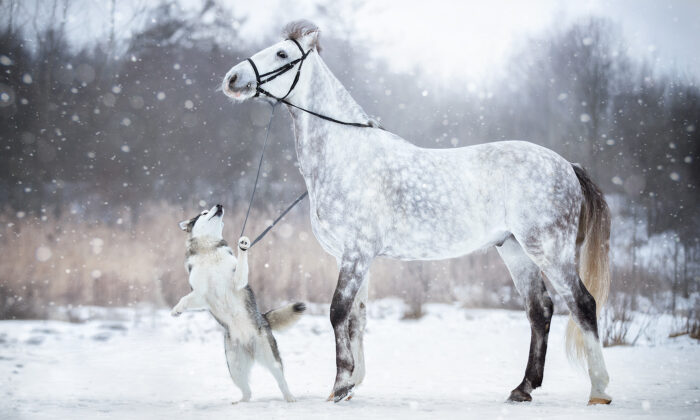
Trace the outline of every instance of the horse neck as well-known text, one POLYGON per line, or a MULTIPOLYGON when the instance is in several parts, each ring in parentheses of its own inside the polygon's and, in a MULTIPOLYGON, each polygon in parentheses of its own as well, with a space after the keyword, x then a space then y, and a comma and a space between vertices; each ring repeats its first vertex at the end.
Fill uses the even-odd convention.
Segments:
MULTIPOLYGON (((317 53, 312 53, 304 63, 299 82, 289 101, 295 105, 303 108, 338 120, 352 122, 368 122, 369 117, 332 73, 317 53)), ((294 124, 297 156, 303 173, 305 177, 315 171, 319 165, 323 164, 321 157, 325 154, 327 143, 340 133, 340 130, 351 130, 355 128, 328 121, 288 105, 294 124)))

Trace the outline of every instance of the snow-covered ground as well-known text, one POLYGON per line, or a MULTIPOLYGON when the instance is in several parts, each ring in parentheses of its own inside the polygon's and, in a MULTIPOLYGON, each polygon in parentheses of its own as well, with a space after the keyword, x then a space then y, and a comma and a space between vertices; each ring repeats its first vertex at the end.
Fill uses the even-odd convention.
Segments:
POLYGON ((339 419, 468 418, 647 418, 700 419, 700 345, 685 336, 669 340, 660 328, 657 337, 637 346, 604 349, 611 377, 609 392, 614 398, 612 406, 586 406, 589 384, 584 371, 569 364, 563 351, 563 334, 566 318, 559 316, 553 321, 543 387, 533 393, 533 403, 509 404, 503 402, 523 375, 528 352, 530 331, 524 312, 497 310, 467 310, 447 305, 427 305, 427 316, 417 321, 400 321, 400 304, 390 299, 372 303, 365 342, 368 376, 351 401, 335 404, 326 402, 334 376, 334 344, 330 324, 321 306, 312 307, 312 312, 290 331, 276 334, 286 369, 287 379, 299 402, 290 404, 283 401, 270 374, 256 367, 252 375, 253 402, 233 405, 240 395, 228 376, 223 351, 222 332, 207 313, 191 313, 174 320, 166 311, 111 311, 88 322, 76 324, 54 321, 0 321, 0 418, 79 419, 123 418, 294 419, 325 418, 339 419))

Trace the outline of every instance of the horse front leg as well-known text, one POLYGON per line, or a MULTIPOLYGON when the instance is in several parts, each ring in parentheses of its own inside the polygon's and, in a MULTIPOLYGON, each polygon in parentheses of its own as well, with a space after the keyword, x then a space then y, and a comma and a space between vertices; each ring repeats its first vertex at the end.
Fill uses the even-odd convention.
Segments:
POLYGON ((338 282, 330 308, 330 319, 334 330, 336 346, 336 362, 337 372, 332 394, 328 399, 337 402, 345 398, 350 398, 356 383, 353 382, 353 374, 357 355, 359 363, 363 361, 363 356, 358 353, 362 351, 361 344, 361 332, 364 328, 364 313, 361 321, 353 314, 357 312, 354 307, 356 298, 366 279, 372 257, 364 256, 357 252, 350 252, 341 259, 338 282))
POLYGON ((354 364, 354 369, 350 380, 356 388, 363 382, 365 375, 365 367, 363 341, 364 332, 366 324, 366 316, 368 299, 369 273, 367 273, 360 289, 355 299, 349 321, 349 330, 351 347, 353 352, 354 364))

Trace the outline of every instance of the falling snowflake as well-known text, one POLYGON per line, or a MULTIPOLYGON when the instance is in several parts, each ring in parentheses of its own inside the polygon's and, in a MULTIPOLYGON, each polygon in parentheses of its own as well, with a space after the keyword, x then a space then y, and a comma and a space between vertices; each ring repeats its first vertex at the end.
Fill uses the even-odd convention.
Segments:
POLYGON ((95 237, 90 240, 89 244, 92 249, 93 254, 97 255, 101 253, 104 245, 104 241, 100 238, 95 237))
POLYGON ((46 246, 42 245, 37 248, 35 252, 35 257, 38 261, 43 262, 45 262, 49 260, 52 256, 52 252, 50 248, 46 246))

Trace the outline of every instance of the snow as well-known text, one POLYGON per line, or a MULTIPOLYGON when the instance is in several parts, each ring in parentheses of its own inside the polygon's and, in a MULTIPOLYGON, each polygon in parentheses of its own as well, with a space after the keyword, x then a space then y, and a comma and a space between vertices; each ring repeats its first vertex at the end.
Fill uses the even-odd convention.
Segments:
POLYGON ((584 370, 570 365, 564 355, 563 338, 566 316, 557 316, 553 319, 543 387, 533 392, 533 403, 509 404, 503 402, 522 377, 527 358, 530 330, 523 311, 461 309, 451 305, 426 304, 426 316, 416 321, 400 320, 401 302, 390 300, 371 302, 365 342, 368 376, 351 401, 338 404, 326 403, 335 374, 333 336, 325 305, 310 305, 311 313, 286 332, 276 334, 291 389, 299 401, 291 404, 284 402, 269 372, 255 367, 251 380, 253 402, 231 405, 241 396, 227 375, 221 329, 207 313, 188 313, 177 319, 171 318, 166 310, 124 309, 107 311, 84 309, 93 319, 80 324, 55 321, 0 321, 0 418, 56 419, 169 418, 303 419, 314 418, 353 419, 418 418, 678 418, 697 419, 700 412, 700 345, 686 337, 670 338, 660 322, 653 338, 636 347, 618 347, 603 349, 612 379, 608 391, 615 398, 611 406, 585 406, 590 386, 584 370))

